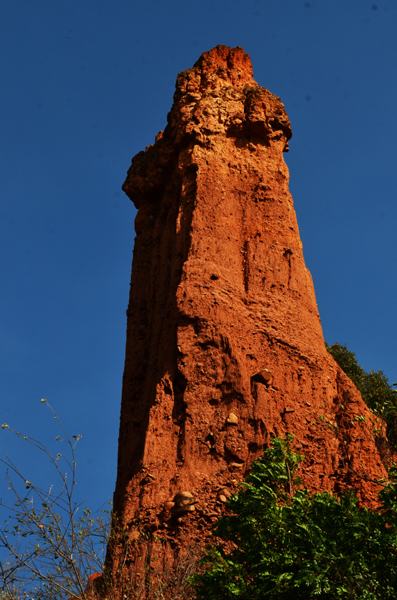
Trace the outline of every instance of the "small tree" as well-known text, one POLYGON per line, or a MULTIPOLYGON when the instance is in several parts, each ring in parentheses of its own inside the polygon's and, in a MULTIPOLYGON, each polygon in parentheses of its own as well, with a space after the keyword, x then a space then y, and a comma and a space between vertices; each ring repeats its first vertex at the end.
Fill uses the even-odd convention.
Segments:
POLYGON ((362 387, 365 371, 358 363, 355 353, 348 350, 346 344, 342 345, 338 343, 332 344, 331 346, 325 343, 328 352, 332 355, 338 364, 353 382, 360 391, 362 387))
POLYGON ((193 577, 197 600, 260 600, 264 599, 279 600, 332 600, 336 599, 385 600, 397 597, 397 483, 387 483, 379 495, 381 510, 377 512, 359 508, 356 496, 350 491, 339 498, 327 492, 310 495, 308 490, 300 488, 296 472, 303 458, 291 449, 292 435, 285 440, 275 438, 262 458, 253 463, 251 473, 239 492, 228 500, 228 506, 233 514, 219 519, 214 534, 231 543, 227 552, 220 546, 211 549, 201 563, 206 571, 193 577))
POLYGON ((75 447, 82 435, 69 437, 57 415, 44 398, 41 402, 47 405, 60 425, 62 435, 56 437, 57 442, 66 444, 66 453, 62 452, 53 455, 44 444, 3 424, 2 428, 12 433, 43 454, 53 467, 59 485, 45 490, 26 478, 9 458, 0 459, 6 465, 8 488, 14 497, 12 505, 1 504, 9 513, 9 517, 0 529, 0 546, 8 552, 8 556, 0 565, 0 600, 19 600, 23 598, 33 598, 42 600, 67 599, 76 595, 84 600, 87 581, 92 574, 102 570, 105 551, 109 533, 110 511, 106 510, 94 515, 90 511, 75 502, 74 497, 76 466, 75 447), (15 483, 11 474, 17 479, 15 483))
POLYGON ((338 364, 353 382, 361 393, 363 400, 367 405, 375 414, 386 422, 387 428, 387 436, 390 444, 395 448, 397 447, 397 390, 393 389, 397 384, 390 385, 387 378, 382 371, 374 372, 372 369, 368 374, 358 363, 355 354, 347 349, 346 345, 336 343, 330 346, 326 344, 327 350, 334 358, 338 364))
POLYGON ((143 527, 139 533, 139 539, 146 542, 149 548, 142 581, 132 582, 129 566, 135 555, 137 540, 131 538, 130 533, 123 520, 107 509, 95 514, 75 502, 74 493, 76 482, 76 461, 75 450, 81 436, 68 436, 58 416, 44 398, 42 402, 51 410, 61 429, 61 435, 56 437, 57 443, 66 445, 66 451, 52 454, 44 444, 11 428, 6 423, 1 427, 6 432, 12 433, 41 454, 41 466, 47 461, 52 465, 56 483, 45 490, 25 476, 8 457, 0 460, 8 468, 6 478, 12 501, 7 504, 0 504, 9 516, 0 532, 0 547, 8 554, 0 564, 0 600, 93 600, 99 597, 128 600, 142 597, 184 599, 191 598, 191 587, 188 580, 195 570, 202 553, 200 548, 192 548, 178 554, 174 561, 168 547, 169 542, 143 527), (106 546, 111 554, 117 553, 117 566, 104 568, 106 546), (162 560, 157 560, 156 551, 162 556, 162 560), (100 579, 95 578, 102 573, 100 579))

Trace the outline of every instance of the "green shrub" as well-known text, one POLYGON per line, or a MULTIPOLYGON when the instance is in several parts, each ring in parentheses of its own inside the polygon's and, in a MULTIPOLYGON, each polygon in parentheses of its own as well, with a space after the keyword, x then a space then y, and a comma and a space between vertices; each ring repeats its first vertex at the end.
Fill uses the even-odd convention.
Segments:
POLYGON ((253 463, 251 473, 239 492, 228 500, 228 506, 233 514, 220 518, 213 533, 233 546, 226 552, 224 544, 212 548, 201 562, 204 572, 193 577, 197 600, 256 600, 263 599, 280 600, 349 599, 371 600, 380 599, 385 600, 397 597, 397 483, 387 483, 379 494, 382 510, 376 512, 360 508, 352 490, 339 498, 327 492, 310 495, 308 490, 299 488, 296 472, 303 458, 291 449, 292 435, 285 440, 275 438, 262 458, 253 463))

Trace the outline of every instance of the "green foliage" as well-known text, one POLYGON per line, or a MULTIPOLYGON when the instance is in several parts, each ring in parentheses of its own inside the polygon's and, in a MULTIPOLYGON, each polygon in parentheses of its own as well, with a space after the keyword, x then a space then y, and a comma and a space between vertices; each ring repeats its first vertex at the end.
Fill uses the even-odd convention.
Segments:
POLYGON ((262 458, 253 463, 251 473, 239 492, 228 500, 228 505, 233 514, 220 519, 213 533, 232 544, 233 549, 227 552, 221 544, 210 550, 200 564, 206 569, 193 577, 197 600, 292 600, 332 600, 336 599, 385 600, 397 597, 397 483, 386 484, 379 497, 383 510, 375 512, 359 508, 357 499, 351 491, 338 498, 327 492, 310 495, 308 490, 297 488, 296 470, 303 458, 291 449, 292 435, 285 440, 275 438, 262 458))
POLYGON ((326 342, 325 344, 328 351, 334 358, 338 364, 353 382, 359 390, 362 387, 363 379, 365 372, 363 368, 358 363, 355 354, 347 349, 346 345, 343 345, 336 343, 330 346, 326 342))
POLYGON ((330 346, 326 344, 327 350, 335 359, 338 364, 353 382, 361 393, 363 400, 372 411, 386 422, 388 439, 393 447, 397 447, 397 391, 388 383, 388 379, 381 370, 376 372, 372 370, 368 373, 358 364, 355 354, 347 349, 346 345, 336 343, 330 346))

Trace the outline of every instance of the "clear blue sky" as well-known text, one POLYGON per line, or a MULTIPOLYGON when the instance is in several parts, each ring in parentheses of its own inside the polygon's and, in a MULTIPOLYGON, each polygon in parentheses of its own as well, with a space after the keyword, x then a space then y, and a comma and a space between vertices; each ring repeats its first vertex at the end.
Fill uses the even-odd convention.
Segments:
MULTIPOLYGON (((326 341, 347 343, 365 369, 383 370, 391 382, 397 381, 396 316, 397 279, 396 266, 397 3, 393 0, 187 0, 3 0, 0 14, 1 148, 1 276, 1 347, 0 420, 53 446, 58 427, 39 399, 45 396, 61 416, 70 434, 83 434, 78 447, 78 488, 93 509, 111 497, 114 489, 129 280, 134 236, 134 206, 120 190, 133 155, 154 141, 155 134, 165 127, 177 73, 192 66, 202 52, 216 45, 242 46, 251 56, 256 81, 282 98, 292 123, 293 137, 286 157, 307 266, 312 273, 326 341)), ((32 482, 51 483, 44 461, 6 431, 0 431, 0 454, 7 452, 32 482)), ((0 497, 7 498, 0 480, 0 497)))

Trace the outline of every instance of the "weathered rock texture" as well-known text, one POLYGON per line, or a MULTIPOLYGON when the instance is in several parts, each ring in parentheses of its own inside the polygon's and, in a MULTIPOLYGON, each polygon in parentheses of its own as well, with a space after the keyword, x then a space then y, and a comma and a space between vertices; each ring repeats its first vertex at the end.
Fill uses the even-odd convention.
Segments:
POLYGON ((294 433, 297 447, 307 456, 302 469, 304 483, 312 490, 340 491, 353 484, 362 502, 370 505, 375 501, 377 488, 373 481, 385 475, 374 434, 375 418, 363 402, 358 391, 326 351, 312 280, 304 260, 292 198, 288 189, 289 172, 283 159, 291 134, 290 122, 280 99, 254 82, 250 59, 243 49, 219 46, 203 54, 193 68, 179 74, 167 128, 156 136, 156 143, 134 157, 123 189, 138 209, 128 318, 115 507, 128 527, 132 541, 129 567, 134 573, 134 553, 144 561, 148 546, 140 542, 140 531, 145 528, 170 540, 170 548, 206 541, 211 523, 222 510, 227 497, 273 437, 294 433))

